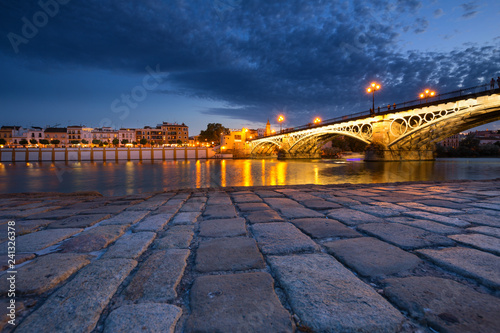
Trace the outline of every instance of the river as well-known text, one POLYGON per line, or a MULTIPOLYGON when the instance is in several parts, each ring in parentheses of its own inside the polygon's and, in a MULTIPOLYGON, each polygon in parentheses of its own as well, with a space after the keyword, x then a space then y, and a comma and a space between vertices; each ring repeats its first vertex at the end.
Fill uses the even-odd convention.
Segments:
POLYGON ((0 163, 0 193, 97 191, 105 195, 125 195, 146 192, 190 188, 277 185, 364 183, 377 183, 411 181, 479 180, 497 178, 500 174, 500 159, 488 158, 455 158, 421 162, 364 162, 360 160, 291 160, 284 161, 268 159, 258 160, 200 160, 153 162, 126 161, 120 162, 22 163, 0 163))

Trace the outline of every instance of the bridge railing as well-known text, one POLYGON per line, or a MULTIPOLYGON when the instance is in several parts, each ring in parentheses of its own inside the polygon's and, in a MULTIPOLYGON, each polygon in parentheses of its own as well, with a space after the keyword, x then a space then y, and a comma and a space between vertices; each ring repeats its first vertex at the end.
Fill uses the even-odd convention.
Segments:
MULTIPOLYGON (((469 95, 485 95, 492 92, 488 83, 486 84, 476 86, 436 95, 431 97, 396 103, 396 108, 392 104, 389 109, 388 106, 376 108, 382 110, 381 112, 377 112, 374 114, 383 114, 396 111, 402 111, 417 106, 425 106, 434 104, 437 102, 446 101, 454 98, 465 97, 469 95)), ((279 133, 274 134, 270 136, 293 132, 306 129, 333 124, 341 122, 350 121, 369 116, 373 113, 369 110, 356 113, 323 120, 320 124, 309 123, 305 125, 284 129, 279 133)))

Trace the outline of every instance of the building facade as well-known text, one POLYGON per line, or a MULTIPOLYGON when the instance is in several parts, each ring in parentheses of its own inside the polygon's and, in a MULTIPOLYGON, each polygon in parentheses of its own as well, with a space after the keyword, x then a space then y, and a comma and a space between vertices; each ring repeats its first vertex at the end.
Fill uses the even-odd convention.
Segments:
POLYGON ((64 147, 69 144, 68 136, 67 135, 67 128, 65 127, 63 128, 49 127, 44 130, 45 141, 46 139, 50 142, 56 140, 60 142, 55 146, 62 146, 64 147))

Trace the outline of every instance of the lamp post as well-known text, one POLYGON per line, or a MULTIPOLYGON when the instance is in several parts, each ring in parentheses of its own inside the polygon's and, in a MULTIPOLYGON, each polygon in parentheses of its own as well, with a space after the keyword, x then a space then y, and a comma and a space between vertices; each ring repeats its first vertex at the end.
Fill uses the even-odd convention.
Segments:
POLYGON ((314 124, 317 125, 321 122, 321 118, 317 117, 314 119, 314 124))
POLYGON ((435 95, 435 91, 432 91, 428 89, 427 88, 424 92, 419 95, 421 99, 425 98, 427 104, 427 102, 429 97, 434 97, 435 95))
POLYGON ((285 119, 283 115, 281 115, 278 117, 278 121, 280 124, 280 133, 282 133, 282 123, 284 120, 285 119))
POLYGON ((376 83, 377 82, 372 82, 370 86, 366 89, 368 93, 372 93, 372 108, 370 113, 373 114, 375 113, 374 104, 374 95, 375 91, 379 90, 381 88, 380 84, 376 83))

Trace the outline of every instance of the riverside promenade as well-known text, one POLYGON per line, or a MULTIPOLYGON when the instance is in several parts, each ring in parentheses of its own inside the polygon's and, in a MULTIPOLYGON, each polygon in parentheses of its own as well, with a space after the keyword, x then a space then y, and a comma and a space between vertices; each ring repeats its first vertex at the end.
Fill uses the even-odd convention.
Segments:
POLYGON ((106 198, 97 193, 2 195, 0 202, 0 254, 1 326, 4 332, 439 332, 498 332, 500 325, 500 180, 435 183, 412 183, 359 185, 289 186, 184 190, 106 198), (8 225, 15 227, 15 274, 8 266, 8 225), (13 298, 16 310, 8 310, 13 298), (14 286, 15 298, 8 296, 14 286), (16 326, 7 323, 14 317, 16 326))

